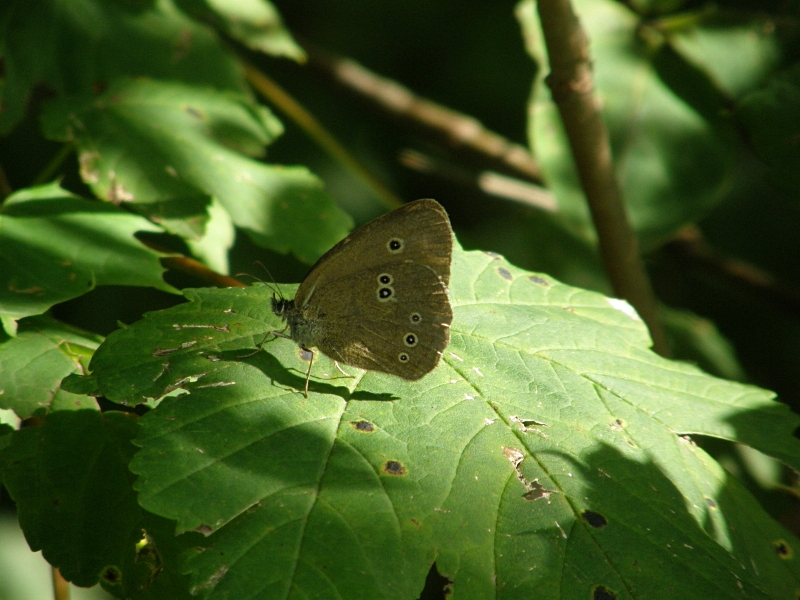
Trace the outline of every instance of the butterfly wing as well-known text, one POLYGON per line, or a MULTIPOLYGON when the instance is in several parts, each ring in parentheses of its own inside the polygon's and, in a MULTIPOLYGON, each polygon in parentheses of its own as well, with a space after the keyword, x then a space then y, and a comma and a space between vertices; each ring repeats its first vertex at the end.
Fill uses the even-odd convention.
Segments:
POLYGON ((426 265, 442 280, 445 286, 449 285, 450 266, 452 250, 452 230, 447 215, 442 206, 433 200, 425 199, 411 202, 370 222, 352 233, 321 257, 307 275, 298 290, 294 304, 302 311, 318 290, 326 288, 337 280, 347 279, 359 272, 395 261, 418 263, 426 265))
POLYGON ((319 287, 311 298, 306 315, 316 320, 317 327, 316 346, 326 355, 342 363, 364 369, 384 372, 411 380, 419 379, 435 367, 448 344, 452 312, 445 283, 432 267, 415 262, 394 262, 366 269, 336 281, 336 285, 319 287))

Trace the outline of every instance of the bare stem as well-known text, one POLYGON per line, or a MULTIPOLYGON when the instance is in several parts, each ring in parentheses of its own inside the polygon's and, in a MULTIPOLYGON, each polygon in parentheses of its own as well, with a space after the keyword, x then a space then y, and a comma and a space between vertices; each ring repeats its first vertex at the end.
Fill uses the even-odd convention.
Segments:
POLYGON ((352 59, 340 57, 311 47, 306 47, 310 64, 351 92, 356 94, 386 113, 410 124, 443 140, 454 148, 467 150, 489 170, 495 170, 541 184, 541 175, 539 167, 527 149, 486 128, 475 118, 438 104, 418 95, 397 82, 374 73, 352 59))
POLYGON ((54 600, 69 600, 70 596, 70 589, 69 582, 64 579, 58 568, 52 566, 52 576, 54 592, 53 594, 54 600))
POLYGON ((593 82, 587 37, 569 0, 538 0, 537 6, 549 58, 551 71, 546 80, 559 111, 567 134, 576 166, 598 236, 600 255, 616 295, 631 303, 649 328, 655 351, 665 357, 668 353, 666 339, 658 319, 654 295, 639 252, 638 242, 628 219, 621 192, 615 176, 607 129, 604 124, 598 102, 593 92, 593 82))

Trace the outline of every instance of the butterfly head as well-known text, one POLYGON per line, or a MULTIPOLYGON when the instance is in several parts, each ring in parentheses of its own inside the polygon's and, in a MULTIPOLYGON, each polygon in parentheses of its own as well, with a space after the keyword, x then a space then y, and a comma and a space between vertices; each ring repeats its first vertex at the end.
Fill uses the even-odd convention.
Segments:
POLYGON ((272 311, 275 315, 280 317, 284 320, 286 320, 288 314, 294 310, 294 300, 290 300, 282 298, 278 298, 274 294, 271 300, 271 307, 272 311))

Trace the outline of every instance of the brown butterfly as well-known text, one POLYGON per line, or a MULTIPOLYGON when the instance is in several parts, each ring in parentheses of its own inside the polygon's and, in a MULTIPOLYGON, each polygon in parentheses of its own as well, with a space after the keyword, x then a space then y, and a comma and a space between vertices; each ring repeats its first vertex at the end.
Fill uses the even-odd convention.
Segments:
MULTIPOLYGON (((316 262, 299 287, 294 300, 272 298, 272 311, 287 323, 289 334, 281 336, 290 338, 306 351, 316 348, 336 362, 368 370, 385 372, 409 380, 418 380, 436 367, 443 351, 448 346, 452 311, 447 291, 452 253, 452 231, 448 217, 442 206, 434 200, 426 199, 412 202, 376 219, 355 231, 332 248, 316 262)), ((308 390, 312 359, 306 375, 305 396, 308 390)))

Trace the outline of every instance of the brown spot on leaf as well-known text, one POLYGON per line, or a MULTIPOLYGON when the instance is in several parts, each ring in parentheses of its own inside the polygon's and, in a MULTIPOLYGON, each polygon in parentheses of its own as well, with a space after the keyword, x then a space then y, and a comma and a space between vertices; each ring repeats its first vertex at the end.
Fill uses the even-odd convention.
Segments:
POLYGON ((407 474, 407 471, 405 467, 402 462, 394 460, 388 460, 383 464, 382 471, 384 474, 400 476, 403 476, 407 474))
POLYGON ((203 112, 195 107, 189 106, 185 106, 184 111, 190 116, 200 121, 205 120, 205 116, 203 112))
POLYGON ((549 287, 549 282, 541 277, 533 275, 532 275, 527 278, 533 283, 544 287, 549 287))
POLYGON ((779 539, 772 542, 772 545, 776 553, 780 558, 785 560, 789 560, 793 558, 793 549, 784 539, 779 539))
POLYGON ((359 420, 350 422, 350 425, 357 431, 365 433, 369 433, 374 432, 375 428, 374 424, 368 421, 361 419, 363 420, 359 420))
POLYGON ((106 582, 111 585, 116 585, 122 581, 122 574, 120 570, 117 566, 106 566, 101 572, 100 578, 106 582))

